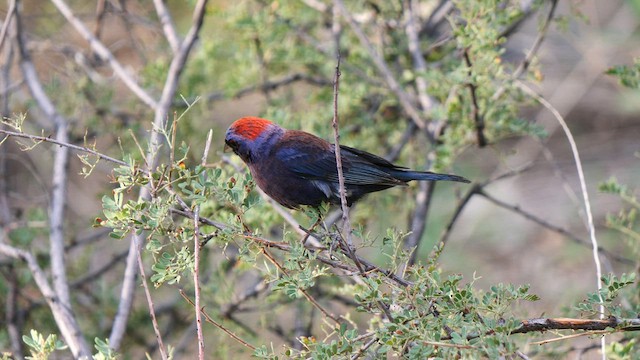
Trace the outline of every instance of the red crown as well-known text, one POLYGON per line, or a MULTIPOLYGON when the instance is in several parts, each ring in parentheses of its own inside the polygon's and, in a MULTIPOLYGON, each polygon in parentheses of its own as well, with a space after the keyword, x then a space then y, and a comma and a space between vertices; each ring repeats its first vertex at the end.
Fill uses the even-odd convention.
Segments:
POLYGON ((230 128, 237 134, 243 137, 251 140, 255 140, 267 127, 273 124, 271 121, 262 118, 250 116, 248 117, 244 117, 237 120, 232 124, 230 128))

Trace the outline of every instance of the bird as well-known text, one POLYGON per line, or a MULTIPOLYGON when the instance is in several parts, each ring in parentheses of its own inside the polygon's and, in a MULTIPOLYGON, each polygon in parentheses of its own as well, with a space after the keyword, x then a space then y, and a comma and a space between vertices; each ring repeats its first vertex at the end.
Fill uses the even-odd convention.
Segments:
MULTIPOLYGON (((323 202, 337 205, 341 204, 339 184, 335 153, 336 145, 305 131, 285 129, 270 120, 252 116, 236 119, 225 133, 225 150, 231 150, 242 159, 249 169, 256 184, 272 199, 287 208, 297 209, 304 205, 318 208, 323 202)), ((375 154, 340 144, 340 151, 347 205, 350 206, 365 195, 397 186, 407 186, 408 181, 452 181, 466 183, 471 181, 461 176, 435 173, 426 171, 416 171, 396 165, 375 154)))

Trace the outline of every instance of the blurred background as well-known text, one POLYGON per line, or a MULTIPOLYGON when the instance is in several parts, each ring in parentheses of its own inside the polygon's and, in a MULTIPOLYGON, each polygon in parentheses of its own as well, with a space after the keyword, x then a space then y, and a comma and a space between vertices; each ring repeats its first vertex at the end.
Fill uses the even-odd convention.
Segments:
MULTIPOLYGON (((616 65, 631 65, 640 54, 638 31, 640 1, 558 1, 547 30, 544 26, 552 5, 551 1, 506 1, 497 3, 514 11, 509 16, 482 19, 502 31, 504 42, 474 47, 474 36, 461 34, 475 24, 462 21, 457 7, 467 2, 414 1, 420 45, 427 69, 415 69, 405 32, 405 2, 363 1, 347 5, 354 22, 363 29, 372 46, 429 124, 447 124, 434 145, 416 126, 348 20, 339 22, 342 55, 340 104, 342 143, 387 156, 400 149, 393 161, 404 166, 458 174, 480 183, 512 171, 516 174, 489 183, 483 190, 488 196, 473 195, 456 220, 438 263, 446 273, 460 273, 481 288, 497 283, 529 284, 541 301, 523 304, 523 317, 558 316, 595 289, 596 277, 580 186, 569 142, 554 116, 509 82, 510 76, 538 40, 541 44, 520 77, 560 112, 573 133, 582 162, 599 244, 608 252, 602 256, 604 272, 634 271, 624 237, 606 226, 607 213, 617 213, 623 204, 617 196, 601 193, 597 186, 613 177, 633 190, 640 187, 640 93, 621 86, 618 78, 606 73, 616 65), (487 146, 478 146, 472 119, 463 49, 468 49, 486 127, 487 146), (426 110, 420 102, 417 78, 427 79, 427 92, 436 105, 426 110), (496 100, 491 97, 501 87, 506 95, 496 100)), ((287 1, 209 1, 203 25, 183 72, 168 117, 182 113, 177 136, 189 146, 188 167, 198 164, 209 128, 214 132, 209 162, 217 166, 230 162, 244 170, 237 157, 225 158, 222 152, 224 132, 232 121, 245 115, 265 116, 288 128, 302 129, 331 140, 332 96, 336 27, 330 2, 317 0, 287 1)), ((26 114, 23 132, 36 135, 54 136, 53 122, 38 106, 25 82, 16 40, 20 37, 48 97, 68 122, 71 144, 95 144, 96 149, 117 159, 136 148, 133 136, 146 143, 154 114, 85 39, 56 2, 18 1, 21 31, 6 22, 13 1, 0 4, 3 34, 0 57, 0 91, 3 118, 26 114)), ((65 224, 66 266, 82 326, 93 336, 106 337, 115 314, 129 241, 109 238, 107 229, 91 227, 95 218, 102 216, 101 196, 111 193, 113 164, 101 161, 89 177, 80 176, 82 164, 73 154, 69 160, 65 224)), ((103 0, 92 2, 73 0, 66 4, 94 37, 104 44, 127 74, 153 97, 159 99, 174 52, 151 1, 103 0)), ((0 146, 0 223, 9 242, 36 254, 47 269, 48 210, 50 206, 54 145, 42 144, 27 152, 11 139, 0 146)), ((353 222, 379 241, 390 227, 405 233, 411 230, 419 184, 403 189, 395 189, 367 196, 352 212, 353 222)), ((469 186, 445 183, 435 185, 424 232, 420 234, 416 261, 423 262, 437 243, 469 186)), ((16 282, 27 288, 17 298, 23 330, 52 320, 28 275, 14 268, 10 259, 0 257, 5 292, 16 282)), ((175 287, 154 290, 162 325, 182 329, 167 337, 187 359, 193 345, 185 330, 192 322, 175 287)), ((132 327, 120 351, 135 359, 144 351, 155 351, 150 326, 132 327)), ((209 306, 212 310, 253 287, 257 277, 247 272, 233 279, 209 306)), ((280 346, 287 338, 273 329, 271 316, 257 311, 259 320, 247 313, 238 315, 262 336, 280 346)), ((193 2, 166 1, 178 34, 183 38, 191 26, 193 2)), ((216 247, 207 252, 209 281, 214 281, 225 258, 216 247)), ((266 234, 278 235, 283 227, 281 217, 274 215, 257 219, 266 234)), ((148 315, 144 298, 137 294, 131 324, 144 324, 148 315)), ((376 243, 362 249, 361 255, 383 265, 376 243)), ((259 296, 251 306, 263 310, 274 307, 259 296)), ((0 350, 11 350, 9 335, 0 335, 0 350)), ((221 340, 219 355, 234 347, 221 340)), ((257 211, 273 211, 265 201, 257 211)), ((281 319, 286 333, 289 312, 281 319)))

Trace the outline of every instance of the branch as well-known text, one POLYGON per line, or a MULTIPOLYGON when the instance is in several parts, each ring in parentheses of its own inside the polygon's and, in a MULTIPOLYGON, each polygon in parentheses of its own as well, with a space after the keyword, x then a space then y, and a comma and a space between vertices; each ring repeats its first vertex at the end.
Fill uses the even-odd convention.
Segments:
POLYGON ((58 145, 75 150, 79 152, 87 153, 95 156, 100 159, 108 161, 118 165, 125 166, 130 166, 130 164, 118 159, 111 157, 92 149, 85 147, 72 144, 66 141, 59 140, 49 137, 28 134, 20 132, 5 130, 0 128, 0 134, 4 134, 10 137, 15 137, 29 139, 35 142, 46 142, 58 145))
MULTIPOLYGON (((204 351, 205 347, 202 329, 201 305, 199 272, 200 270, 200 251, 201 247, 199 227, 200 206, 196 204, 194 212, 194 265, 193 276, 195 292, 195 301, 196 325, 198 340, 198 354, 200 360, 204 360, 205 356, 204 351)), ((211 143, 213 131, 209 130, 201 162, 201 164, 204 168, 207 162, 207 158, 211 143)), ((204 175, 206 180, 206 172, 204 175)))
MULTIPOLYGON (((62 145, 55 150, 53 169, 51 204, 49 213, 51 273, 52 273, 54 291, 57 298, 56 305, 65 309, 72 322, 76 321, 72 310, 66 271, 64 244, 64 220, 66 201, 67 169, 69 148, 62 145)), ((21 58, 20 65, 24 78, 35 101, 56 128, 56 140, 62 143, 68 143, 67 120, 58 111, 44 90, 25 44, 25 36, 22 30, 22 25, 19 11, 15 11, 15 27, 16 41, 21 58)), ((66 333, 65 339, 68 343, 75 357, 81 357, 90 355, 90 349, 78 327, 77 331, 66 333)))
POLYGON ((640 331, 640 319, 636 318, 630 319, 620 319, 613 317, 609 317, 611 318, 594 320, 588 319, 562 318, 537 318, 522 321, 522 325, 510 333, 518 333, 541 332, 552 330, 589 330, 587 331, 613 329, 619 331, 640 331))
MULTIPOLYGON (((569 128, 561 114, 545 99, 523 83, 518 81, 517 84, 520 89, 531 96, 551 112, 561 126, 571 147, 581 187, 590 237, 592 245, 592 249, 593 257, 596 269, 598 295, 600 299, 600 312, 601 320, 604 316, 604 302, 600 293, 602 285, 601 280, 602 276, 601 263, 599 257, 599 246, 596 238, 593 217, 583 169, 576 143, 569 128)), ((604 350, 604 342, 603 344, 603 352, 604 350)))
POLYGON ((144 89, 140 87, 127 71, 118 61, 104 44, 97 39, 83 23, 82 21, 75 16, 64 0, 50 0, 65 18, 88 43, 91 48, 101 59, 109 64, 116 74, 134 94, 148 106, 152 108, 156 108, 158 104, 144 89))
MULTIPOLYGON (((214 320, 202 309, 199 311, 204 315, 206 320, 218 328, 223 331, 232 338, 244 346, 252 350, 252 351, 256 351, 257 349, 256 347, 250 344, 214 320)), ((183 298, 193 306, 195 307, 194 303, 191 299, 187 297, 183 290, 181 288, 180 293, 183 298)))
POLYGON ((423 74, 427 71, 427 66, 422 52, 420 48, 419 33, 418 24, 415 18, 414 8, 418 5, 415 0, 405 0, 404 5, 406 13, 406 30, 408 41, 408 48, 413 58, 414 63, 415 79, 419 99, 423 112, 429 112, 433 107, 435 103, 434 99, 428 95, 427 90, 428 86, 423 74))
POLYGON ((415 264, 417 257, 419 246, 426 227, 427 218, 433 193, 436 185, 435 181, 424 181, 419 184, 420 188, 416 196, 416 205, 411 222, 411 233, 407 238, 404 245, 405 249, 410 249, 412 251, 405 268, 415 264))
POLYGON ((481 114, 479 109, 479 105, 477 97, 477 87, 474 82, 473 78, 472 67, 472 63, 469 54, 468 49, 465 49, 463 55, 468 71, 469 80, 467 84, 469 88, 472 102, 471 107, 471 113, 476 129, 478 147, 483 147, 487 145, 487 142, 484 133, 485 124, 484 123, 484 118, 481 114))
MULTIPOLYGON (((146 158, 149 171, 153 171, 158 162, 161 137, 160 130, 164 128, 165 121, 182 72, 188 56, 203 22, 207 0, 199 0, 196 5, 193 17, 193 23, 179 50, 175 55, 170 65, 167 77, 159 103, 154 107, 155 113, 149 143, 149 147, 146 158)), ((110 344, 115 349, 119 348, 124 334, 129 313, 132 305, 136 275, 137 270, 135 264, 138 258, 137 254, 143 241, 143 234, 133 234, 129 254, 127 259, 120 302, 110 337, 110 344)), ((148 200, 152 197, 148 187, 142 187, 139 196, 139 200, 148 200)))
MULTIPOLYGON (((314 299, 304 288, 298 287, 298 289, 309 302, 323 314, 328 318, 334 321, 339 327, 343 322, 341 318, 334 315, 327 310, 314 299)), ((290 277, 288 273, 276 260, 269 252, 267 252, 265 247, 261 247, 261 251, 266 258, 283 274, 288 277, 290 277)))
MULTIPOLYGON (((589 242, 579 237, 565 229, 552 224, 533 214, 524 210, 518 206, 509 204, 487 193, 484 189, 481 189, 475 193, 478 194, 496 205, 511 211, 522 216, 527 219, 530 220, 543 227, 564 236, 578 244, 589 247, 591 246, 589 242)), ((600 252, 619 262, 631 265, 635 264, 635 261, 615 254, 601 247, 598 248, 600 252)))
MULTIPOLYGON (((323 78, 301 73, 295 73, 283 77, 282 79, 268 81, 257 84, 250 85, 239 90, 230 97, 237 99, 258 91, 263 92, 267 92, 275 90, 280 87, 289 85, 296 82, 302 81, 312 85, 321 86, 328 86, 332 85, 332 82, 323 78)), ((221 91, 209 94, 205 97, 209 103, 227 98, 226 93, 221 91)))
POLYGON ((162 28, 165 34, 165 36, 174 54, 179 50, 180 46, 180 40, 176 30, 172 19, 164 0, 153 0, 154 5, 159 19, 162 25, 162 28))
POLYGON ((0 253, 13 258, 26 262, 35 282, 52 312, 57 325, 61 333, 73 354, 74 358, 91 357, 91 353, 89 349, 88 345, 82 336, 82 332, 70 309, 62 304, 59 298, 48 282, 47 277, 35 258, 31 253, 8 245, 0 241, 0 253))

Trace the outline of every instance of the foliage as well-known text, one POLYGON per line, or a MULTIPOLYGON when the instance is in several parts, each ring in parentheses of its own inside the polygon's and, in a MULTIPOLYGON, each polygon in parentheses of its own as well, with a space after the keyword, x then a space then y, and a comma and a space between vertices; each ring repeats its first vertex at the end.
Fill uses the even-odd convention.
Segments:
MULTIPOLYGON (((512 358, 532 339, 514 336, 526 315, 520 304, 539 300, 528 285, 501 283, 484 286, 440 266, 439 259, 445 243, 436 244, 433 255, 422 263, 408 263, 414 249, 404 246, 409 234, 398 229, 413 209, 417 188, 387 193, 384 202, 375 198, 357 206, 351 233, 355 246, 346 245, 342 225, 321 223, 332 215, 329 208, 301 210, 287 221, 255 190, 255 182, 236 158, 218 157, 201 166, 202 129, 214 127, 214 144, 220 143, 224 127, 212 123, 214 98, 230 100, 256 91, 266 98, 262 114, 287 127, 307 130, 331 139, 332 90, 331 84, 336 62, 331 40, 335 21, 341 21, 340 48, 343 63, 338 108, 341 119, 341 142, 380 154, 399 148, 398 162, 411 167, 441 171, 460 166, 457 155, 478 145, 480 133, 492 147, 512 137, 545 137, 544 129, 520 115, 533 102, 522 93, 513 74, 519 64, 508 61, 504 51, 510 27, 527 16, 519 1, 453 0, 454 11, 439 24, 447 28, 445 41, 440 41, 439 25, 422 31, 418 46, 427 68, 418 68, 405 27, 409 2, 378 1, 348 2, 347 8, 371 43, 371 51, 341 17, 334 18, 329 6, 322 12, 301 1, 255 1, 209 5, 208 29, 200 35, 200 45, 184 71, 174 105, 181 115, 159 131, 162 141, 160 165, 148 170, 144 152, 145 123, 130 120, 150 118, 150 110, 134 106, 109 83, 97 83, 75 67, 68 72, 78 77, 65 89, 64 79, 53 76, 45 89, 60 105, 61 114, 86 113, 82 124, 91 134, 75 129, 75 137, 92 151, 98 147, 86 140, 99 132, 119 145, 122 161, 109 175, 114 187, 101 196, 103 214, 95 218, 94 227, 109 229, 111 240, 116 244, 134 234, 143 234, 142 260, 157 294, 176 294, 180 288, 189 297, 195 297, 194 271, 200 265, 202 309, 257 347, 250 353, 256 358, 387 358, 512 358), (375 56, 389 68, 402 90, 413 99, 425 95, 434 102, 430 108, 415 105, 427 128, 418 130, 397 92, 380 73, 375 56), (301 74, 309 86, 266 86, 293 74, 301 74), (266 332, 291 340, 281 347, 267 337, 266 332), (132 197, 143 188, 150 192, 148 201, 132 197), (111 108, 116 101, 125 110, 111 108), (194 223, 196 212, 203 222, 194 223), (202 251, 197 265, 196 249, 202 251), (64 96, 66 90, 78 97, 64 96)), ((575 306, 572 313, 595 318, 603 298, 607 316, 633 318, 640 312, 638 282, 634 273, 602 276, 603 288, 575 306)), ((640 258, 637 197, 626 187, 610 179, 600 190, 620 196, 626 207, 606 220, 609 227, 623 234, 634 259, 640 258)), ((44 316, 37 321, 43 327, 22 338, 36 360, 66 347, 54 334, 44 338, 39 332, 53 320, 44 316)), ((145 88, 160 92, 171 61, 159 55, 149 60, 137 74, 145 88)), ((101 335, 94 337, 97 360, 120 358, 103 335, 105 319, 96 317, 83 324, 101 335)), ((10 244, 26 249, 48 232, 24 225, 13 228, 8 234, 10 244)), ((144 344, 151 331, 147 308, 132 315, 130 341, 144 344)), ((216 328, 207 332, 207 343, 217 343, 216 357, 228 357, 240 348, 216 328)), ((184 303, 171 303, 169 325, 192 327, 193 308, 184 303)), ((630 355, 638 341, 629 336, 610 343, 608 350, 614 359, 630 355)), ((637 64, 609 70, 626 86, 638 88, 637 64)), ((109 298, 104 281, 95 290, 108 317, 115 313, 115 299, 109 298)), ((97 171, 99 159, 81 153, 82 175, 88 177, 97 171)), ((543 77, 534 58, 528 58, 524 77, 533 83, 543 77)), ((7 119, 9 126, 22 133, 25 116, 7 119)), ((28 221, 47 220, 43 210, 25 214, 28 221)), ((427 25, 427 1, 416 14, 427 25)), ((535 1, 529 12, 545 9, 545 1, 535 1)), ((33 281, 25 270, 16 283, 23 284, 33 281)), ((454 203, 461 196, 446 194, 446 202, 454 203)), ((23 146, 31 151, 41 142, 23 146)))
POLYGON ((32 329, 30 332, 30 337, 25 335, 23 336, 23 340, 26 345, 30 347, 31 355, 28 359, 35 360, 47 360, 54 351, 67 349, 67 346, 62 341, 58 340, 57 335, 53 334, 48 335, 45 339, 37 330, 32 329))

